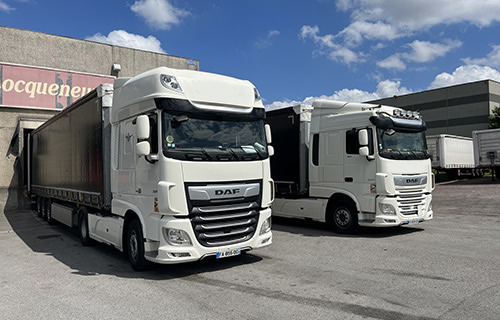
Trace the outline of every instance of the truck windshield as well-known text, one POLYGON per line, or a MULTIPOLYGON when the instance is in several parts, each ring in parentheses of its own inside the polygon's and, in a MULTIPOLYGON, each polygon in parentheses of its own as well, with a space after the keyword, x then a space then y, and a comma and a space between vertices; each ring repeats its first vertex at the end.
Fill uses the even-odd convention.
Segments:
POLYGON ((383 129, 377 128, 378 147, 379 155, 384 158, 402 160, 406 160, 429 159, 430 157, 427 148, 425 136, 425 132, 411 132, 411 133, 396 131, 392 129, 383 129))
POLYGON ((162 117, 162 145, 165 156, 176 159, 199 161, 239 161, 260 160, 268 157, 263 119, 238 121, 233 118, 226 120, 220 117, 216 119, 205 116, 200 117, 195 114, 172 114, 163 110, 162 117))

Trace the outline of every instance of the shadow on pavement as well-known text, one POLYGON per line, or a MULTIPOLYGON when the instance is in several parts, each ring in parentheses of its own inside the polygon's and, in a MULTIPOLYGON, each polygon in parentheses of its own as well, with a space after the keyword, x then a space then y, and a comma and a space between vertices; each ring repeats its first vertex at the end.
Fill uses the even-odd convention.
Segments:
POLYGON ((141 278, 155 280, 165 280, 186 277, 203 273, 208 273, 259 262, 263 258, 249 253, 244 253, 239 256, 218 260, 214 258, 195 262, 171 265, 164 265, 152 264, 150 270, 139 272, 134 271, 122 253, 108 245, 98 244, 85 248, 80 241, 77 230, 58 223, 50 226, 33 211, 17 211, 5 211, 5 216, 13 231, 34 253, 44 254, 52 257, 71 268, 74 275, 91 276, 106 274, 126 278, 141 278))
POLYGON ((361 227, 356 234, 348 234, 350 235, 336 233, 329 228, 327 224, 320 222, 301 219, 273 217, 273 230, 312 237, 331 237, 354 238, 382 238, 408 234, 419 232, 425 230, 419 226, 421 225, 395 227, 385 228, 377 228, 361 227))

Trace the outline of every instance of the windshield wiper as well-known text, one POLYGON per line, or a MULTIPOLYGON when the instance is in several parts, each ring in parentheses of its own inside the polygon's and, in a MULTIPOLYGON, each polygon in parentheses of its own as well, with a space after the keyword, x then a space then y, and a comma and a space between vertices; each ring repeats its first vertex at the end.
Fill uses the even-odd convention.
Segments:
POLYGON ((236 160, 239 160, 239 157, 234 150, 231 149, 233 148, 228 148, 220 146, 217 148, 220 150, 228 151, 236 160))

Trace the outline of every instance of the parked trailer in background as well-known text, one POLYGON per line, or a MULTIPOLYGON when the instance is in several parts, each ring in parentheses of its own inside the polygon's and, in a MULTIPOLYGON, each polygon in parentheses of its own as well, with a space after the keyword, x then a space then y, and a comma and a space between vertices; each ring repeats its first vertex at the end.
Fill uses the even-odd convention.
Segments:
POLYGON ((219 75, 195 71, 170 69, 165 67, 151 70, 132 78, 118 78, 113 85, 102 85, 61 112, 32 132, 31 164, 32 184, 29 189, 36 201, 38 213, 50 222, 55 219, 69 226, 78 226, 82 243, 87 246, 93 241, 109 244, 126 253, 135 270, 145 269, 148 261, 166 264, 194 261, 208 257, 222 258, 270 245, 272 241, 270 208, 273 198, 273 183, 271 179, 269 157, 273 152, 272 147, 267 145, 271 138, 269 127, 264 125, 265 112, 259 93, 250 82, 219 75))
POLYGON ((449 178, 453 179, 464 176, 472 177, 481 176, 483 171, 477 168, 476 167, 474 161, 474 151, 472 138, 445 134, 426 136, 428 150, 431 155, 431 160, 432 168, 438 171, 445 172, 449 178))
POLYGON ((489 168, 493 170, 497 179, 500 175, 500 129, 491 129, 489 130, 485 130, 473 131, 472 135, 474 147, 474 160, 476 167, 483 168, 489 168))
POLYGON ((273 129, 274 135, 273 146, 276 152, 271 161, 272 174, 276 187, 276 198, 272 205, 273 215, 287 217, 303 218, 326 222, 339 233, 353 233, 358 226, 387 227, 418 223, 434 219, 431 202, 434 179, 431 169, 430 157, 425 146, 425 133, 426 125, 418 113, 388 106, 323 100, 315 100, 311 106, 300 105, 267 112, 267 121, 273 129))

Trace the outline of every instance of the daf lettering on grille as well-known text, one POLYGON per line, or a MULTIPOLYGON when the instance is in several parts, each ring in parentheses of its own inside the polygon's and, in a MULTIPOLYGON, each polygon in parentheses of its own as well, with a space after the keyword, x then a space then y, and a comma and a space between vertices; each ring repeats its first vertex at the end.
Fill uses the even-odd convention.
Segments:
POLYGON ((215 195, 219 195, 217 196, 224 195, 235 195, 240 193, 240 189, 226 189, 224 190, 215 190, 215 195))

